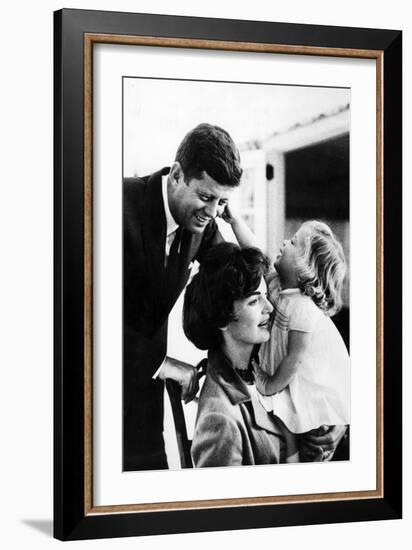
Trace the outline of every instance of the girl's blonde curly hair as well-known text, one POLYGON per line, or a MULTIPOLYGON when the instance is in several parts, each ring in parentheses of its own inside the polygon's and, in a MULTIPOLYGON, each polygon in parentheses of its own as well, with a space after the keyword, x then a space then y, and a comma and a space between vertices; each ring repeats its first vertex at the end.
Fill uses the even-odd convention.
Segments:
POLYGON ((299 287, 303 293, 312 298, 316 305, 325 312, 328 316, 332 316, 340 310, 342 305, 342 291, 346 270, 346 263, 342 246, 326 223, 315 220, 303 222, 302 226, 307 232, 302 252, 297 259, 297 272, 299 287))

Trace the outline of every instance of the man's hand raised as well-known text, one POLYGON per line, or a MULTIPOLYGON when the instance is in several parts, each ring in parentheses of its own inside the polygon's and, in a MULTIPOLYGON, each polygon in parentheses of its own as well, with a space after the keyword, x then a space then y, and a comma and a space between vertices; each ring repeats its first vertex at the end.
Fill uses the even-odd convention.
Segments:
POLYGON ((164 379, 170 379, 174 380, 180 384, 182 393, 181 394, 181 399, 186 403, 190 402, 196 396, 199 387, 198 382, 198 373, 196 368, 189 364, 172 358, 166 357, 163 366, 159 373, 159 378, 164 379))

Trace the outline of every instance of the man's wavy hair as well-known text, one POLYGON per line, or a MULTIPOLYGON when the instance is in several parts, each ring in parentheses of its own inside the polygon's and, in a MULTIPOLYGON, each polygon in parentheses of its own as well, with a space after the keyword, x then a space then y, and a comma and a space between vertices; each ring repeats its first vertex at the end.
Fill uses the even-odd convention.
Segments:
POLYGON ((259 249, 250 247, 242 248, 235 244, 227 242, 223 242, 211 248, 203 259, 198 272, 193 278, 185 292, 183 312, 183 328, 188 339, 193 342, 196 347, 203 350, 220 348, 222 341, 222 334, 220 329, 226 327, 230 321, 236 320, 233 308, 235 300, 242 299, 252 294, 259 286, 263 277, 267 274, 269 267, 269 260, 259 249))
POLYGON ((221 185, 235 187, 239 185, 242 173, 239 151, 228 132, 220 127, 206 123, 202 123, 197 126, 186 135, 180 145, 177 151, 175 161, 179 162, 183 171, 186 183, 193 178, 198 178, 202 177, 204 170, 212 178, 221 185))
POLYGON ((329 316, 334 316, 342 307, 342 291, 346 270, 346 263, 344 254, 341 244, 328 226, 322 222, 313 220, 303 223, 301 227, 306 230, 307 234, 302 252, 297 258, 297 272, 299 287, 303 293, 312 298, 315 304, 329 316))

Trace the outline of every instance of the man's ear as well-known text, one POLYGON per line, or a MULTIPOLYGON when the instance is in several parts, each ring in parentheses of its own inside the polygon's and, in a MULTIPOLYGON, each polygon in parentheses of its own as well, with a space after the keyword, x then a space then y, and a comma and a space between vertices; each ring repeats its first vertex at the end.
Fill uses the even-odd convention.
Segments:
POLYGON ((178 185, 180 181, 184 180, 184 175, 183 171, 179 162, 176 161, 172 164, 169 175, 171 181, 174 186, 178 185))

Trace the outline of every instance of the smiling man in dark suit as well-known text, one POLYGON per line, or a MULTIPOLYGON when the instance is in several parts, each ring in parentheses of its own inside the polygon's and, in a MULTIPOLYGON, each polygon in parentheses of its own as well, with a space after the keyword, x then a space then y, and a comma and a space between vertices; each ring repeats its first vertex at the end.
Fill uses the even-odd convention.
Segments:
POLYGON ((242 172, 238 150, 229 134, 221 128, 208 124, 200 124, 186 135, 179 147, 173 165, 144 178, 125 178, 124 183, 124 309, 123 436, 123 469, 127 471, 168 468, 163 437, 163 402, 164 380, 170 378, 180 382, 183 400, 188 401, 195 396, 197 389, 196 369, 189 365, 177 364, 166 358, 168 315, 187 282, 193 260, 201 261, 207 249, 222 240, 215 219, 222 214, 235 187, 239 185, 242 172))

